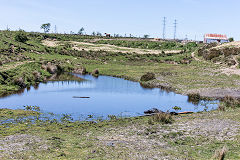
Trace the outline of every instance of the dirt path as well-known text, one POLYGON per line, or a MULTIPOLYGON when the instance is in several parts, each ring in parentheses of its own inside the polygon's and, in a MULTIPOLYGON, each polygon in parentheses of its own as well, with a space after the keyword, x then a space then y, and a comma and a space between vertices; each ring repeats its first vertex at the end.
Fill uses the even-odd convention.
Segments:
POLYGON ((238 68, 239 64, 238 60, 238 56, 234 56, 233 58, 236 63, 236 64, 232 66, 229 68, 223 68, 222 67, 221 72, 227 75, 231 75, 235 74, 236 75, 240 75, 240 69, 238 68))
POLYGON ((234 41, 236 42, 224 43, 222 44, 212 48, 212 49, 216 48, 214 49, 219 49, 227 47, 234 47, 239 48, 240 46, 240 41, 234 41))
MULTIPOLYGON (((97 44, 85 42, 83 42, 67 41, 73 45, 73 49, 81 51, 82 50, 91 51, 89 50, 96 51, 102 50, 105 51, 116 52, 129 53, 146 54, 162 54, 162 50, 157 50, 143 49, 135 48, 121 47, 113 45, 105 44, 97 44)), ((59 42, 61 41, 56 41, 47 39, 43 41, 43 45, 45 45, 51 47, 55 47, 59 45, 63 45, 64 43, 59 42)), ((178 54, 182 52, 182 50, 168 50, 163 52, 167 54, 169 53, 178 54)))
POLYGON ((201 60, 195 56, 196 51, 195 51, 191 53, 192 58, 197 61, 203 61, 201 60))
MULTIPOLYGON (((222 67, 220 70, 220 72, 229 76, 232 75, 240 75, 240 69, 238 68, 239 64, 238 60, 238 56, 234 56, 233 59, 236 63, 236 64, 230 67, 222 67)), ((233 44, 235 45, 239 45, 240 47, 240 42, 236 42, 234 43, 230 43, 224 44, 213 48, 219 48, 227 46, 232 46, 233 44)), ((196 51, 195 51, 191 53, 192 58, 197 61, 203 61, 195 56, 196 51)))

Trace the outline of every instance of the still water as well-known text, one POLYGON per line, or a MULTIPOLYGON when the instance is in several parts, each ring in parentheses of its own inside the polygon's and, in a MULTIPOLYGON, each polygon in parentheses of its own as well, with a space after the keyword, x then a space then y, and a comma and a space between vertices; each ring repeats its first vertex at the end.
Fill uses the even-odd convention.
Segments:
MULTIPOLYGON (((167 92, 158 88, 150 89, 143 88, 139 83, 126 80, 120 78, 116 78, 108 76, 99 76, 98 78, 88 75, 75 75, 86 80, 82 81, 58 81, 39 84, 38 88, 31 87, 30 89, 26 89, 20 94, 14 94, 6 97, 0 98, 0 108, 9 108, 14 109, 18 108, 23 109, 23 106, 30 105, 39 106, 43 112, 52 112, 56 114, 71 114, 74 118, 89 115, 101 116, 105 117, 108 115, 112 115, 133 116, 142 115, 144 111, 153 108, 157 108, 163 111, 168 111, 166 110, 174 111, 171 107, 177 106, 181 107, 183 111, 193 111, 195 112, 204 110, 205 106, 201 104, 197 105, 188 102, 188 97, 172 92, 167 92), (86 99, 78 98, 73 98, 74 96, 81 97, 91 97, 86 99)), ((215 109, 217 105, 209 104, 209 109, 215 109)))

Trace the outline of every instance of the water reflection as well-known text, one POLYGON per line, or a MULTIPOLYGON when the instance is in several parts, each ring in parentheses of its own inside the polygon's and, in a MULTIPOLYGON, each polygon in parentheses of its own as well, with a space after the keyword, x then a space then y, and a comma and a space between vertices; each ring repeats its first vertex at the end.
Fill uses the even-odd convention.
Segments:
MULTIPOLYGON (((187 96, 177 94, 157 88, 150 89, 142 87, 139 83, 125 80, 124 79, 105 76, 94 77, 89 75, 80 75, 74 74, 75 81, 67 77, 60 77, 56 80, 45 83, 41 83, 37 85, 21 91, 16 94, 1 98, 0 101, 0 107, 2 108, 11 106, 12 109, 19 108, 26 105, 36 105, 46 112, 52 112, 56 114, 71 114, 75 117, 93 115, 96 117, 107 117, 108 115, 131 116, 137 116, 143 114, 144 111, 155 107, 163 111, 172 110, 172 107, 177 106, 181 107, 182 111, 203 111, 206 107, 200 104, 196 105, 189 102, 187 96), (90 97, 87 99, 73 98, 74 97, 90 97), (81 80, 78 80, 80 76, 81 80)), ((209 109, 216 108, 215 104, 209 104, 209 109)))

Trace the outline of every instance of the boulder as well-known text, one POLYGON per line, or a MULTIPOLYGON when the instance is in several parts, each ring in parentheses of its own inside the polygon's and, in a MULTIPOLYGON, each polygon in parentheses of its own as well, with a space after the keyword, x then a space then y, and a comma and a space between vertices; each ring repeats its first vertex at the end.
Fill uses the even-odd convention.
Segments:
POLYGON ((22 88, 25 88, 26 86, 26 85, 23 78, 21 77, 20 77, 16 79, 15 78, 14 83, 22 88))
POLYGON ((99 74, 99 70, 97 69, 96 69, 91 73, 94 75, 98 75, 99 74))
POLYGON ((57 66, 48 64, 47 66, 47 70, 50 74, 54 74, 57 73, 58 69, 57 66))
POLYGON ((73 71, 73 73, 80 74, 86 74, 87 73, 86 68, 82 67, 83 68, 75 68, 73 71))
POLYGON ((37 71, 34 71, 33 74, 35 78, 36 81, 40 81, 41 77, 41 73, 37 71))
POLYGON ((155 79, 155 74, 150 72, 148 72, 148 73, 143 75, 140 80, 143 81, 149 81, 155 79))

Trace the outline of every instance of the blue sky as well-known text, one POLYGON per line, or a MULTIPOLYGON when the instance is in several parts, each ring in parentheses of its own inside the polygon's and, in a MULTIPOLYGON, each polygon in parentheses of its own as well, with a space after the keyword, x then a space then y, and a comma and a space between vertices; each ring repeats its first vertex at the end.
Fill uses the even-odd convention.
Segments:
POLYGON ((240 22, 239 18, 240 12, 239 8, 240 4, 240 0, 0 0, 0 30, 6 29, 7 25, 12 30, 16 30, 19 28, 29 31, 40 31, 40 25, 48 22, 52 24, 52 32, 56 24, 58 32, 67 33, 71 31, 76 32, 83 26, 88 34, 97 31, 104 33, 132 34, 138 36, 148 34, 152 37, 162 37, 162 27, 163 16, 167 17, 166 36, 168 38, 173 38, 174 27, 173 23, 176 18, 178 22, 177 31, 177 38, 183 39, 186 35, 190 39, 197 39, 202 40, 205 33, 219 33, 226 34, 230 37, 234 37, 236 40, 240 40, 240 22))

